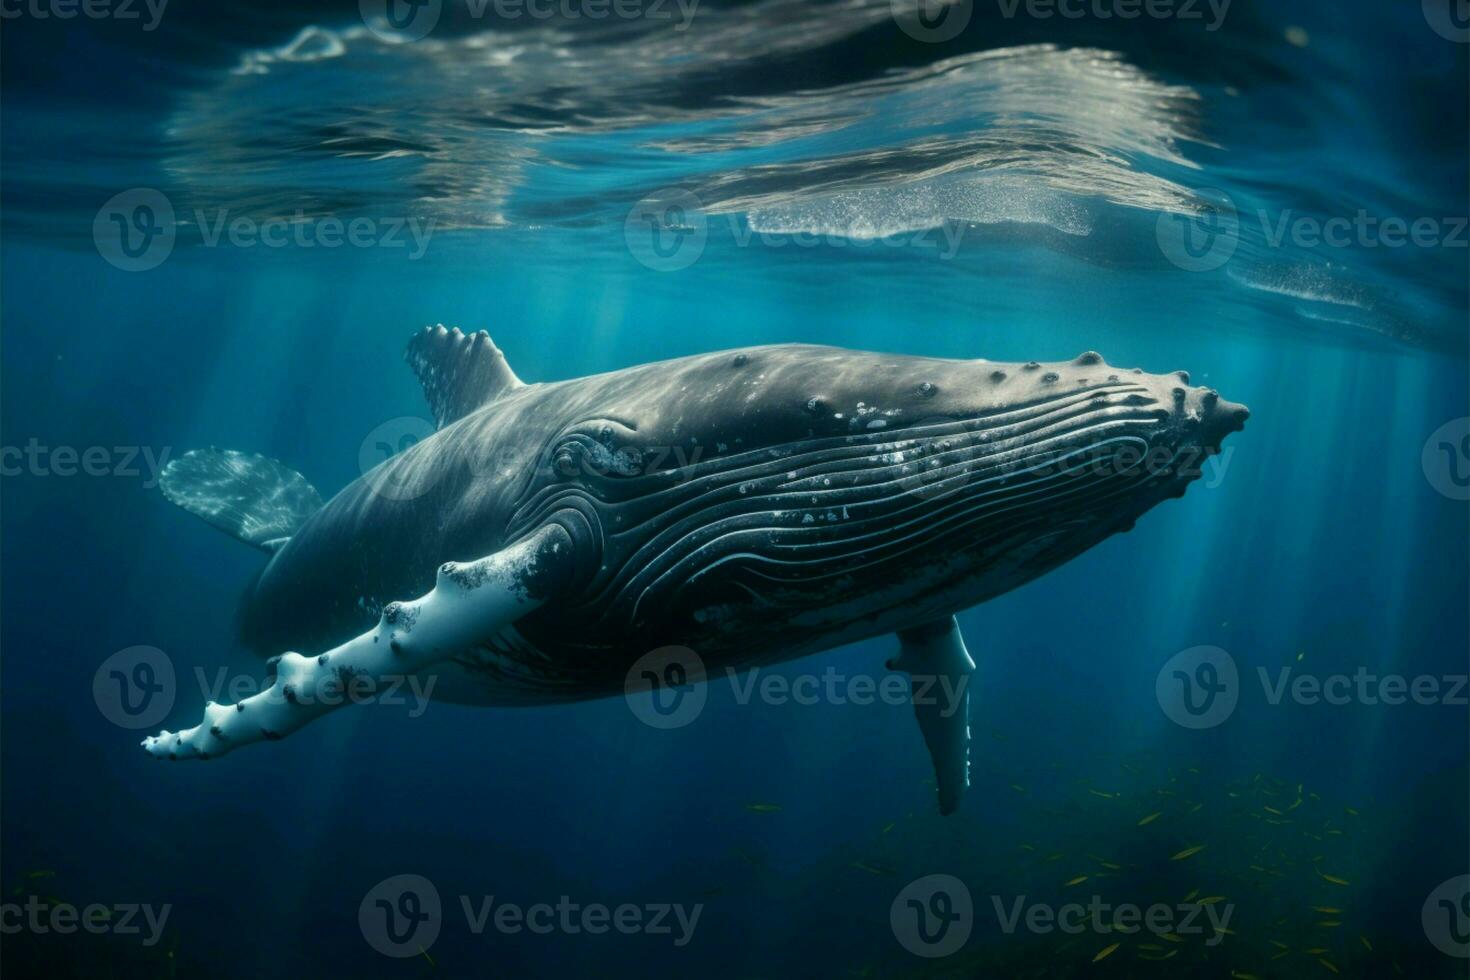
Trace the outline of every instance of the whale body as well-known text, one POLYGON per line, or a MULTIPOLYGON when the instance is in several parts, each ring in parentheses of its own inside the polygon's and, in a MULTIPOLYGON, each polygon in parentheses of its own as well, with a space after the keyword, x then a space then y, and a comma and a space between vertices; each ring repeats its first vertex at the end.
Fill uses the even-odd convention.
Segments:
MULTIPOLYGON (((650 650, 687 649, 705 672, 747 670, 894 632, 901 643, 892 667, 962 688, 973 664, 954 623, 954 614, 1024 584, 1119 531, 1164 499, 1179 495, 1249 412, 1179 373, 1157 374, 1112 367, 1092 351, 1065 362, 1002 363, 892 355, 805 345, 768 346, 693 356, 555 383, 523 384, 486 333, 427 327, 409 343, 408 359, 422 381, 439 429, 350 484, 325 504, 303 478, 271 459, 213 450, 181 457, 163 475, 163 492, 190 511, 272 554, 241 606, 242 637, 264 655, 286 655, 297 685, 354 672, 374 673, 383 646, 414 672, 435 677, 434 697, 490 706, 560 702, 622 693, 650 650), (405 655, 417 635, 449 638, 405 655), (450 591, 464 603, 448 614, 450 591), (467 586, 464 568, 482 568, 467 586)), ((225 722, 144 741, 158 756, 207 757, 257 739, 243 715, 266 712, 287 731, 323 710, 292 707, 291 686, 278 678, 271 689, 235 708, 225 722)), ((938 772, 941 809, 953 810, 968 780, 968 692, 960 705, 914 706, 938 772)))

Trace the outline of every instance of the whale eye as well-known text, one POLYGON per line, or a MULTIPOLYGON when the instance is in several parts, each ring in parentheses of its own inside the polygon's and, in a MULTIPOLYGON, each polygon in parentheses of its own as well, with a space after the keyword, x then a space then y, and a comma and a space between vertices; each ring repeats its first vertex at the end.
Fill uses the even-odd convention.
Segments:
POLYGON ((822 414, 826 409, 826 404, 822 398, 818 397, 812 397, 805 405, 805 411, 811 414, 822 414))
POLYGON ((746 365, 749 360, 748 355, 742 353, 735 356, 733 360, 733 366, 740 367, 746 365))
POLYGON ((938 390, 936 386, 929 382, 922 382, 918 388, 918 392, 921 396, 928 397, 932 397, 938 390))

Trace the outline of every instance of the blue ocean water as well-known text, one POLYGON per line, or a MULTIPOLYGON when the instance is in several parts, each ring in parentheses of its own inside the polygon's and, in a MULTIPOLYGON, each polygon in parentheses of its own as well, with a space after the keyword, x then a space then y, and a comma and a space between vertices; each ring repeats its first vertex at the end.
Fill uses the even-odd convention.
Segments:
MULTIPOLYGON (((3 772, 0 951, 7 974, 146 976, 1325 976, 1466 976, 1455 882, 1470 871, 1470 719, 1461 682, 1470 665, 1467 149, 1470 114, 1463 4, 1246 3, 1125 19, 1114 5, 959 4, 923 11, 874 0, 631 6, 638 16, 476 14, 476 7, 172 1, 157 16, 71 17, 32 3, 0 23, 3 528, 3 772), (280 458, 330 496, 427 426, 428 409, 401 352, 412 331, 436 322, 489 331, 523 380, 560 380, 708 350, 787 342, 997 361, 1063 360, 1089 349, 1152 372, 1182 369, 1253 411, 1190 493, 1038 581, 959 616, 975 659, 973 788, 958 815, 938 816, 930 765, 907 704, 753 697, 717 680, 698 719, 672 731, 646 726, 621 698, 520 711, 409 703, 342 712, 282 741, 203 765, 156 765, 136 745, 149 730, 193 725, 211 683, 264 676, 235 636, 235 606, 262 558, 172 507, 156 488, 160 466, 194 447, 223 446, 280 458), (1012 902, 1060 907, 1093 898, 1148 907, 1221 896, 1230 933, 1168 938, 1093 924, 1074 932, 1005 927, 1012 902), (1171 721, 1158 681, 1173 657, 1204 645, 1223 649, 1238 673, 1229 717, 1202 729, 1171 721), (504 929, 475 915, 494 903, 699 909, 668 930, 504 929), (960 948, 930 957, 898 924, 903 889, 938 873, 959 879, 973 907, 960 948), (109 657, 139 645, 161 650, 174 674, 162 722, 137 730, 112 693, 109 657), (421 875, 441 901, 432 938, 380 951, 373 890, 398 875, 421 875), (101 903, 113 927, 65 932, 50 910, 101 903), (133 904, 168 913, 157 931, 116 928, 133 904), (1344 697, 1275 695, 1282 678, 1325 684, 1344 697), (1384 678, 1419 684, 1422 696, 1386 704, 1384 678)), ((859 644, 762 672, 777 677, 883 678, 892 640, 859 644)))

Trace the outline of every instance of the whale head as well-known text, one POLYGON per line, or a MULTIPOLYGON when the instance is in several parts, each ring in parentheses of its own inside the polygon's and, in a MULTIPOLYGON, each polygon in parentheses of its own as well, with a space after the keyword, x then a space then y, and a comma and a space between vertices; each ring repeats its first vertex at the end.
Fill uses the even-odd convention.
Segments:
POLYGON ((704 634, 708 645, 792 646, 870 635, 976 604, 1030 580, 1131 524, 1161 500, 1181 495, 1249 412, 1179 372, 1160 374, 1113 367, 1092 351, 1065 362, 1004 363, 870 354, 822 347, 782 346, 702 356, 622 373, 617 389, 601 392, 596 411, 551 441, 552 475, 519 517, 526 524, 561 508, 580 507, 598 542, 599 561, 584 583, 588 632, 617 628, 655 644, 661 635, 704 634))

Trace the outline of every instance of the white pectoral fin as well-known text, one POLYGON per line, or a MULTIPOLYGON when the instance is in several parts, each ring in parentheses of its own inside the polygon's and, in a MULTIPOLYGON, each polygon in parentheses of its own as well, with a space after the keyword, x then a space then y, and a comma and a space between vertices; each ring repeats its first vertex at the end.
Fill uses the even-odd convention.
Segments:
POLYGON ((354 691, 378 691, 385 684, 451 658, 541 606, 564 579, 572 558, 570 537, 562 527, 552 524, 493 555, 468 563, 447 563, 439 569, 434 588, 417 600, 390 603, 372 629, 316 657, 290 653, 273 659, 274 679, 268 688, 231 706, 208 702, 200 725, 177 733, 164 731, 141 742, 155 758, 211 758, 252 742, 278 739, 335 708, 354 702, 354 691))
POLYGON ((966 649, 955 618, 950 617, 899 633, 900 655, 888 663, 889 668, 910 674, 911 695, 917 721, 934 765, 941 813, 947 815, 955 811, 969 784, 970 729, 969 724, 969 681, 976 665, 966 649))

